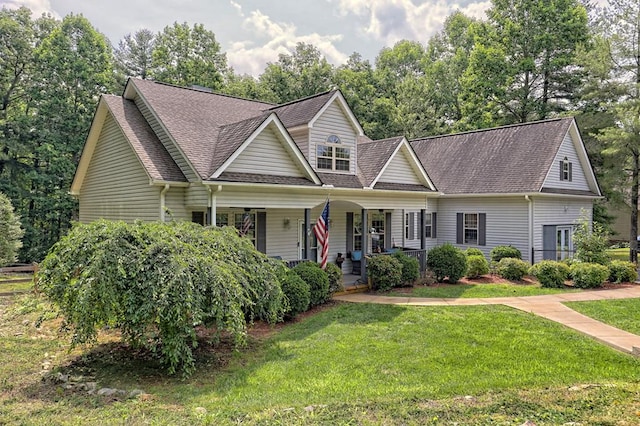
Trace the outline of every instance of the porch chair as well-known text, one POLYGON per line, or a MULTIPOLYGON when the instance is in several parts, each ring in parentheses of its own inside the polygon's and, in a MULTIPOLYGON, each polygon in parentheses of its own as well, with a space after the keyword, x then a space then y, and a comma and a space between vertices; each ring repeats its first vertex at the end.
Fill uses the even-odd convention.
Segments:
POLYGON ((358 250, 357 251, 353 251, 351 254, 352 268, 352 274, 355 275, 360 275, 361 273, 361 269, 362 251, 358 250))

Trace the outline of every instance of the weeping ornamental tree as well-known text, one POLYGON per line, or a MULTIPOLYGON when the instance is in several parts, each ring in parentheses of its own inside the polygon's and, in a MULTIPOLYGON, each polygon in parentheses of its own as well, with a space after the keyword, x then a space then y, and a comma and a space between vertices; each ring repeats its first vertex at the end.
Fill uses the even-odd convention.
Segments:
POLYGON ((119 329, 123 340, 133 346, 155 352, 171 374, 179 370, 188 375, 195 369, 193 351, 198 344, 196 326, 210 327, 218 333, 218 338, 230 337, 237 346, 244 342, 248 322, 260 320, 272 323, 282 320, 286 306, 278 277, 286 273, 285 263, 267 257, 256 250, 248 239, 239 237, 233 228, 205 228, 190 222, 128 224, 101 220, 87 225, 78 224, 54 246, 40 266, 39 288, 58 308, 64 322, 62 327, 72 331, 72 345, 95 343, 100 329, 106 326, 119 329))

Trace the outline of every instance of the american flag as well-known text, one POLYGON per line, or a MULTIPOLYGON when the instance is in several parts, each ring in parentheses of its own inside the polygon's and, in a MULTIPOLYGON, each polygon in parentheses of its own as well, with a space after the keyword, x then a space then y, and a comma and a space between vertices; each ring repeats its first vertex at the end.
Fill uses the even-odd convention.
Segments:
POLYGON ((329 243, 329 200, 327 200, 323 210, 316 223, 314 227, 314 234, 316 235, 318 242, 322 247, 321 252, 321 258, 320 265, 322 269, 325 269, 327 264, 329 243))
POLYGON ((252 223, 251 218, 249 213, 245 213, 243 217, 242 228, 239 235, 243 236, 247 235, 250 230, 252 223))

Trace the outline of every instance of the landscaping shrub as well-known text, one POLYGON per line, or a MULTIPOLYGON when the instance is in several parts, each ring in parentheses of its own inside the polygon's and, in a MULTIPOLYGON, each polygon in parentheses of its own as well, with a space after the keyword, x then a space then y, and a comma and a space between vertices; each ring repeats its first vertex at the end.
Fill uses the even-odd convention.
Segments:
POLYGON ((497 273, 503 278, 514 281, 520 281, 527 273, 530 267, 528 263, 517 258, 507 257, 503 257, 497 264, 497 273))
POLYGON ((506 258, 511 258, 522 259, 522 255, 520 250, 510 245, 506 246, 497 246, 493 248, 490 252, 490 258, 492 262, 500 262, 501 259, 506 258))
POLYGON ((467 259, 464 253, 459 249, 448 243, 441 246, 433 248, 428 252, 427 259, 427 266, 435 275, 438 282, 443 282, 446 277, 449 277, 449 282, 454 283, 466 274, 467 266, 467 259))
POLYGON ((420 275, 420 267, 418 259, 408 256, 400 251, 398 251, 391 255, 401 263, 402 271, 401 283, 405 285, 412 285, 419 279, 420 275))
POLYGON ((634 263, 628 261, 614 260, 608 265, 609 271, 610 269, 609 281, 615 283, 630 282, 634 282, 638 279, 638 275, 636 267, 634 263))
POLYGON ((609 269, 605 266, 600 264, 594 263, 574 262, 570 268, 570 272, 575 287, 582 288, 594 288, 602 286, 602 285, 609 276, 609 269))
POLYGON ((293 271, 299 275, 310 287, 310 307, 320 305, 326 302, 329 297, 329 280, 328 276, 320 267, 316 262, 303 262, 294 267, 293 271))
POLYGON ((484 253, 480 249, 472 247, 468 248, 464 252, 467 257, 474 256, 483 256, 484 258, 484 253))
POLYGON ((287 318, 294 318, 299 314, 308 310, 310 303, 310 286, 296 273, 288 268, 280 277, 281 286, 287 302, 285 314, 287 318))
POLYGON ((95 342, 98 330, 106 326, 120 329, 122 338, 133 346, 156 351, 171 374, 181 369, 186 376, 194 370, 193 348, 198 345, 195 326, 212 326, 218 333, 228 333, 239 346, 245 340, 247 320, 260 319, 271 322, 281 320, 284 314, 285 302, 278 278, 284 266, 282 262, 271 260, 256 250, 248 239, 239 237, 233 228, 204 228, 191 222, 167 223, 126 223, 101 220, 90 224, 76 224, 69 233, 54 245, 40 266, 39 287, 57 307, 64 318, 63 327, 73 331, 72 345, 95 342))
POLYGON ((542 287, 551 288, 562 288, 566 279, 569 277, 570 270, 569 266, 564 263, 550 260, 544 260, 532 266, 529 270, 529 274, 535 276, 540 283, 542 287))
POLYGON ((402 279, 402 265, 398 259, 392 256, 385 255, 383 256, 375 256, 367 260, 367 273, 371 280, 372 288, 379 291, 386 291, 400 284, 402 279))
POLYGON ((588 218, 583 213, 576 226, 572 238, 575 251, 574 256, 575 260, 586 263, 597 263, 603 265, 607 265, 611 259, 607 253, 608 245, 608 236, 604 228, 595 221, 591 227, 588 218))
POLYGON ((342 282, 343 274, 341 269, 336 265, 332 263, 327 263, 325 269, 325 273, 327 274, 329 281, 329 293, 332 294, 344 290, 344 287, 342 282))
POLYGON ((467 271, 466 276, 469 278, 475 278, 489 273, 489 264, 484 255, 467 255, 467 271))

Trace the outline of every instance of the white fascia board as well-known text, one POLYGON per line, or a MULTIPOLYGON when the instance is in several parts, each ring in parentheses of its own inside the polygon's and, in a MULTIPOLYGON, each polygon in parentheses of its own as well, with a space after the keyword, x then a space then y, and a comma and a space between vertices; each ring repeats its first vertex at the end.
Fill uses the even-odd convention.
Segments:
POLYGON ((492 197, 505 198, 522 197, 526 196, 533 197, 556 197, 554 198, 562 197, 566 198, 599 199, 604 198, 599 195, 587 195, 565 194, 554 193, 532 192, 527 192, 525 193, 492 193, 470 194, 449 194, 441 193, 440 198, 448 199, 457 198, 488 198, 492 197))
POLYGON ((94 153, 96 146, 109 110, 107 105, 102 96, 101 96, 87 136, 70 190, 70 194, 75 196, 79 195, 84 180, 92 157, 94 153))
POLYGON ((360 136, 364 136, 364 132, 363 129, 347 103, 341 92, 338 89, 334 94, 325 104, 315 116, 308 122, 308 127, 312 129, 315 122, 327 109, 334 101, 338 102, 340 107, 347 115, 352 126, 360 136))

